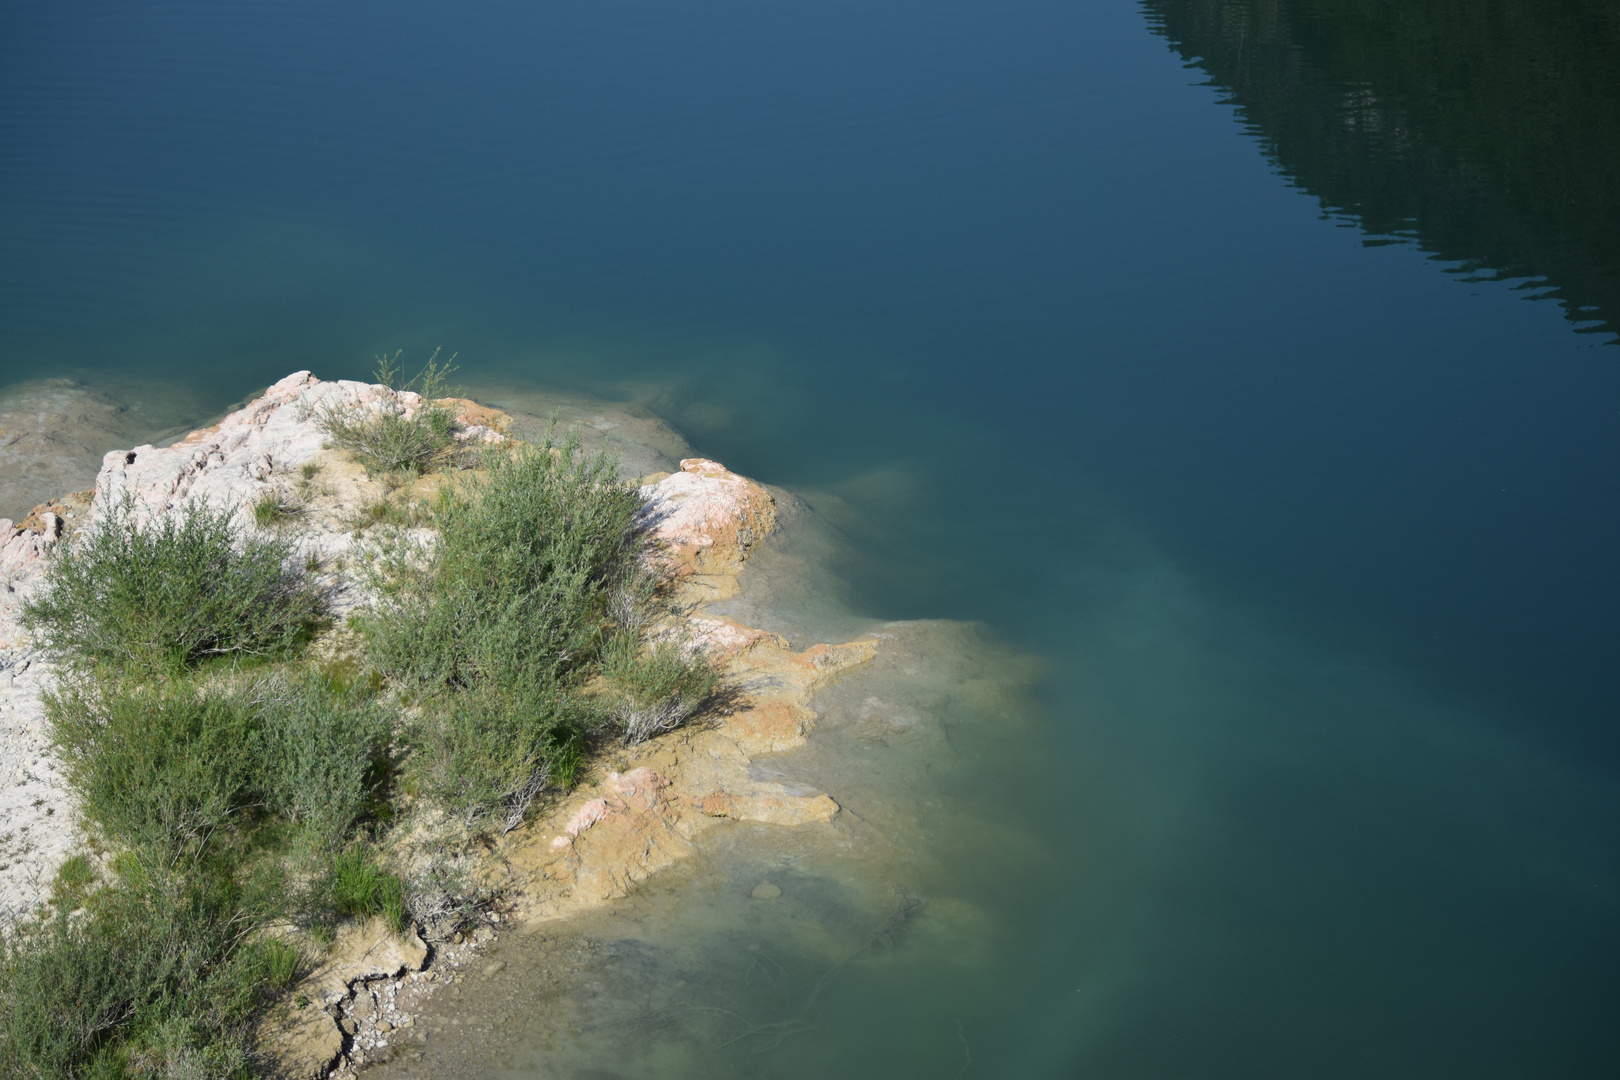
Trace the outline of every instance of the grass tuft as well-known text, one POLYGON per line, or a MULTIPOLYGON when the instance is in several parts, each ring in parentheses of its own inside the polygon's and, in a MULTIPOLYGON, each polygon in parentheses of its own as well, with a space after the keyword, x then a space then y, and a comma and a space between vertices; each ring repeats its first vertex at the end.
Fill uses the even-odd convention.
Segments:
POLYGON ((304 508, 300 503, 274 491, 267 491, 252 503, 252 511, 255 523, 259 528, 271 528, 287 523, 303 512, 304 508))
POLYGON ((373 526, 417 527, 428 523, 432 520, 431 511, 420 502, 402 503, 383 497, 361 506, 348 522, 350 529, 356 533, 373 526))
POLYGON ((265 980, 272 987, 283 987, 291 985, 298 975, 302 962, 302 957, 299 951, 291 945, 281 941, 269 940, 262 945, 262 964, 265 980))
POLYGON ((51 904, 61 911, 72 911, 84 902, 97 878, 96 870, 88 856, 81 854, 66 859, 58 869, 52 887, 51 904))
POLYGON ((354 849, 337 856, 333 863, 330 884, 334 907, 343 913, 357 916, 378 915, 397 933, 402 929, 405 915, 404 889, 399 879, 379 868, 367 851, 354 849))
POLYGON ((419 475, 446 461, 455 444, 453 436, 454 411, 436 402, 446 394, 445 380, 454 370, 454 356, 440 366, 437 348, 423 370, 405 384, 397 386, 400 353, 377 357, 376 378, 384 389, 383 399, 374 408, 353 403, 330 404, 319 411, 316 419, 334 446, 349 453, 374 477, 394 474, 419 475), (415 409, 407 406, 400 393, 413 390, 420 395, 421 401, 415 409))

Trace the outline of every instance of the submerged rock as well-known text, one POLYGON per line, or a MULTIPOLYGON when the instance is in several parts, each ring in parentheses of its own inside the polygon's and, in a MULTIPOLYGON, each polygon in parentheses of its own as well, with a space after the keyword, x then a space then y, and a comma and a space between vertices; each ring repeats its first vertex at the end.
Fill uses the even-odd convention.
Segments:
POLYGON ((22 516, 28 508, 64 493, 89 487, 108 448, 126 443, 137 431, 127 408, 104 393, 71 379, 44 379, 9 387, 0 393, 0 514, 22 516))

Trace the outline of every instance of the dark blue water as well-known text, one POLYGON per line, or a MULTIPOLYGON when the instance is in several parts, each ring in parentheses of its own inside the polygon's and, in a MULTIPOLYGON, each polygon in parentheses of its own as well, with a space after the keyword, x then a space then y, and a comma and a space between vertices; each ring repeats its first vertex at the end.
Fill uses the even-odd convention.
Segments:
MULTIPOLYGON (((1620 596, 1620 350, 1555 303, 1525 303, 1527 277, 1445 273, 1491 252, 1425 239, 1417 216, 1402 244, 1370 246, 1344 196, 1327 209, 1246 94, 1167 48, 1162 19, 1123 2, 741 4, 611 0, 586 6, 474 3, 0 5, 0 385, 49 374, 182 385, 220 406, 296 368, 352 378, 381 350, 459 349, 466 382, 524 380, 646 402, 684 430, 702 453, 835 506, 861 554, 843 568, 873 615, 972 617, 1048 661, 1047 722, 1061 757, 1097 777, 1046 838, 1073 856, 994 986, 976 989, 978 1076, 1611 1076, 1620 1051, 1616 995, 1620 596)), ((1572 267, 1564 241, 1483 202, 1457 209, 1572 267)), ((853 1010, 845 1037, 867 1047, 882 1010, 853 1010)), ((1582 180, 1612 204, 1620 178, 1597 165, 1582 180)), ((1514 132, 1483 112, 1471 126, 1506 144, 1514 132)), ((1329 131, 1333 113, 1288 122, 1329 131)), ((1470 119, 1466 97, 1440 111, 1470 119)))

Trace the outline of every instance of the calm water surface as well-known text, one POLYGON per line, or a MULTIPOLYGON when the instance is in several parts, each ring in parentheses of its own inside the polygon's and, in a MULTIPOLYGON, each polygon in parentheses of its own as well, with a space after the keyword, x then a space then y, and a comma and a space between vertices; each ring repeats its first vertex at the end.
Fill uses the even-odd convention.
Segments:
MULTIPOLYGON (((1019 805, 1031 855, 1004 843, 990 873, 971 843, 930 880, 1009 930, 974 964, 946 964, 953 924, 844 969, 820 994, 814 1030, 729 1067, 751 1076, 1424 1077, 1613 1076, 1619 1057, 1619 647, 1620 381, 1615 340, 1620 200, 1620 8, 1599 0, 1369 5, 1346 0, 1059 2, 434 4, 0 4, 0 386, 49 374, 172 394, 202 417, 298 367, 353 378, 381 350, 459 349, 467 385, 530 382, 650 404, 706 455, 803 493, 853 542, 838 564, 866 615, 975 619, 1046 672, 1009 747, 1043 755, 1040 769, 994 753, 946 817, 1019 805)), ((621 1058, 666 1076, 701 1075, 703 1059, 648 1057, 657 1032, 631 1025, 599 1062, 567 1057, 561 1075, 610 1075, 621 1058)), ((688 919, 679 969, 730 978, 740 941, 688 919)), ((786 990, 817 978, 804 943, 781 951, 786 990)))

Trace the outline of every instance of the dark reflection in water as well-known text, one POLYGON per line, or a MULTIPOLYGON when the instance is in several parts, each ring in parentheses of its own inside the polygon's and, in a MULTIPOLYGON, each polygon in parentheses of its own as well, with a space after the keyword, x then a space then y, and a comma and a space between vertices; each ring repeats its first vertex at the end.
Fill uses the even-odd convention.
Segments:
POLYGON ((1620 327, 1620 4, 1610 0, 1231 0, 1145 0, 1150 22, 1186 60, 1208 72, 1213 84, 1227 91, 1271 159, 1330 213, 1348 218, 1372 235, 1368 245, 1409 240, 1460 266, 1453 272, 1529 280, 1519 287, 1560 300, 1578 332, 1611 333, 1620 327))

